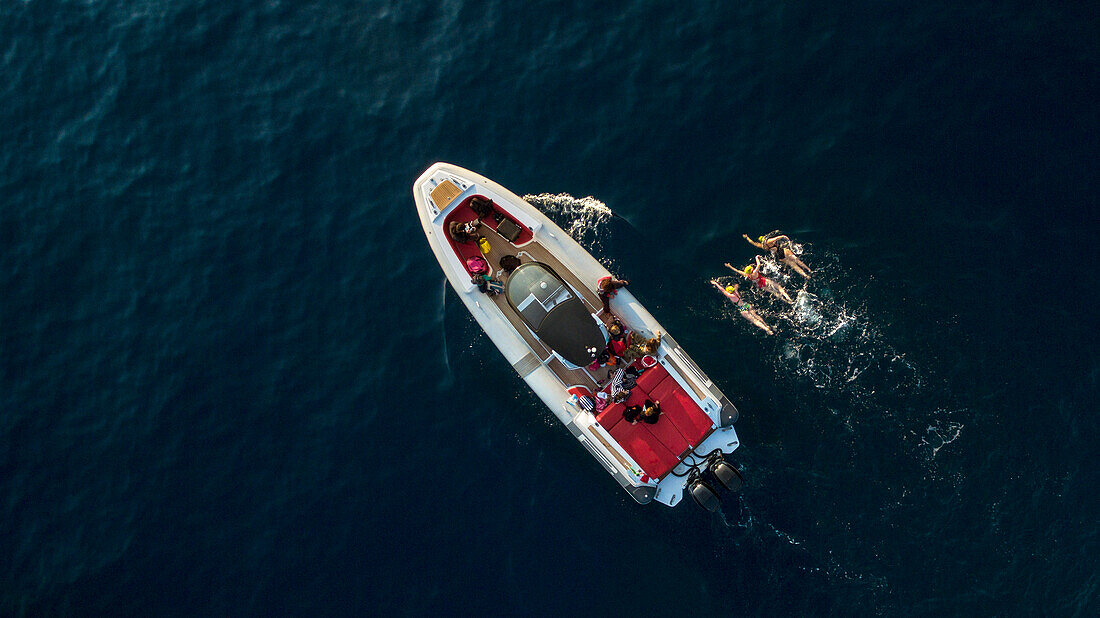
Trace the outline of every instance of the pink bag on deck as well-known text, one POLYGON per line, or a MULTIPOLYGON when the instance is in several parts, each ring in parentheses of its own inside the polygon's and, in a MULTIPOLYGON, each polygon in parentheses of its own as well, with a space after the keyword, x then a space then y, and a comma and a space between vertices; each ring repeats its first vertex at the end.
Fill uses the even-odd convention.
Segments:
POLYGON ((603 410, 608 404, 608 392, 601 391, 596 393, 594 403, 594 408, 597 413, 603 410))
POLYGON ((466 259, 466 264, 469 271, 474 274, 483 274, 488 272, 488 263, 480 256, 474 256, 466 259))

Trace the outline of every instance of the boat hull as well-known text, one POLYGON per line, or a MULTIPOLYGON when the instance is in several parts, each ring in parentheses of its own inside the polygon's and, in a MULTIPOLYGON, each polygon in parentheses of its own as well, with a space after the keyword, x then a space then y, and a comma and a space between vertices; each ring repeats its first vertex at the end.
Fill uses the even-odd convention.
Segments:
MULTIPOLYGON (((514 369, 551 411, 638 503, 656 500, 672 507, 681 500, 685 483, 681 473, 686 474, 693 459, 679 464, 662 478, 650 478, 627 449, 597 422, 594 414, 581 410, 571 392, 570 375, 536 342, 496 304, 470 281, 470 275, 444 228, 449 214, 473 194, 490 197, 495 204, 531 232, 531 239, 513 249, 522 255, 537 247, 541 255, 551 254, 571 275, 570 285, 591 298, 594 294, 596 281, 611 274, 570 236, 530 204, 507 189, 484 176, 447 163, 437 163, 428 168, 413 185, 414 199, 425 235, 447 279, 467 309, 514 369)), ((661 364, 713 423, 713 430, 692 451, 698 453, 730 453, 740 445, 732 425, 737 417, 737 410, 626 287, 612 299, 612 312, 632 328, 648 335, 663 334, 657 358, 661 364)))

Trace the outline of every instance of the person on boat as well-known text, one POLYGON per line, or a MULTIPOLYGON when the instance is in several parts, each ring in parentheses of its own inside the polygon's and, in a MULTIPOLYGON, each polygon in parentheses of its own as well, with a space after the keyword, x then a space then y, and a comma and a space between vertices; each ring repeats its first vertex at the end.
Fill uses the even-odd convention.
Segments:
POLYGON ((488 294, 490 296, 494 296, 503 292, 504 288, 503 283, 497 280, 493 279, 487 274, 472 275, 471 281, 478 287, 480 292, 488 294))
POLYGON ((789 304, 794 304, 793 300, 782 286, 773 280, 768 279, 762 275, 761 259, 758 254, 755 259, 755 267, 751 265, 745 267, 743 271, 737 269, 728 263, 724 265, 744 277, 755 285, 758 289, 767 291, 778 299, 789 304))
POLYGON ((769 335, 774 335, 774 331, 753 308, 748 302, 743 301, 738 292, 739 284, 731 285, 724 287, 715 279, 711 279, 711 283, 723 293, 737 308, 741 316, 759 328, 763 330, 769 335))
POLYGON ((647 339, 637 331, 630 331, 625 338, 626 348, 621 356, 625 365, 629 365, 638 359, 648 355, 654 355, 658 351, 662 335, 659 331, 655 337, 647 339))
POLYGON ((639 404, 626 407, 623 412, 623 419, 632 424, 638 421, 642 413, 643 406, 639 404))
POLYGON ((642 405, 636 404, 625 408, 623 412, 624 419, 632 424, 637 422, 642 421, 648 424, 655 424, 658 422, 660 413, 660 402, 655 402, 647 398, 642 405))
POLYGON ((499 265, 504 275, 509 275, 521 264, 520 260, 516 255, 508 254, 501 257, 499 261, 499 265))
POLYGON ((611 353, 610 348, 606 348, 597 354, 592 365, 588 366, 590 370, 595 370, 602 366, 606 366, 610 367, 618 364, 620 359, 611 353))
POLYGON ((473 221, 464 222, 452 221, 448 227, 448 232, 451 238, 457 242, 462 243, 477 243, 481 238, 477 231, 481 224, 480 221, 475 220, 473 221))
POLYGON ((477 216, 479 221, 487 218, 494 213, 493 202, 489 199, 479 195, 471 198, 469 205, 477 216))
POLYGON ((609 338, 608 347, 613 354, 617 356, 621 356, 625 353, 627 346, 627 338, 625 330, 619 320, 615 318, 607 327, 609 338))
POLYGON ((788 236, 775 231, 768 235, 760 236, 757 241, 753 241, 747 234, 743 234, 744 238, 751 244, 770 253, 778 261, 786 265, 805 278, 809 278, 812 273, 811 269, 792 251, 792 244, 788 236))
POLYGON ((639 419, 649 424, 655 424, 658 422, 660 413, 660 401, 655 402, 647 398, 642 405, 639 419))
POLYGON ((616 294, 618 289, 627 286, 630 282, 627 280, 620 280, 610 276, 601 278, 597 282, 597 290, 598 296, 603 304, 602 313, 611 313, 609 305, 610 299, 616 294))
POLYGON ((630 386, 627 386, 626 373, 624 368, 620 367, 611 374, 610 393, 612 401, 617 402, 625 401, 629 397, 631 388, 633 388, 633 378, 630 382, 630 386))

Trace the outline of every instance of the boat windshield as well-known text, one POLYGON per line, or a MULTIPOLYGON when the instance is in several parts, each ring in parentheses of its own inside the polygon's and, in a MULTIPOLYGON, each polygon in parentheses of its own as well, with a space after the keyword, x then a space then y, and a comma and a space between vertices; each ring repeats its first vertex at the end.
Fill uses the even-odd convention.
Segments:
POLYGON ((506 292, 509 301, 520 314, 523 319, 533 330, 538 331, 548 313, 556 306, 575 297, 562 280, 541 263, 531 262, 518 267, 508 278, 506 292))
POLYGON ((516 268, 508 278, 505 289, 508 302, 541 341, 552 349, 565 361, 577 367, 586 366, 594 360, 597 351, 606 348, 607 341, 596 319, 581 300, 552 269, 542 263, 528 262, 516 268))

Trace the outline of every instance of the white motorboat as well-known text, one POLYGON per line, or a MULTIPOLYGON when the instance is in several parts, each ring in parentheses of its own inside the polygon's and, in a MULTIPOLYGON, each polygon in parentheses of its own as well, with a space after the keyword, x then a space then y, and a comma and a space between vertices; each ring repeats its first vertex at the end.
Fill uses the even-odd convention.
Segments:
POLYGON ((655 501, 671 506, 678 504, 686 488, 699 505, 711 510, 719 506, 716 488, 739 489, 741 474, 722 457, 740 446, 734 427, 738 410, 626 287, 617 290, 610 300, 611 315, 604 314, 597 283, 611 274, 569 235, 523 199, 484 176, 447 163, 437 163, 428 168, 413 184, 414 199, 426 237, 443 271, 464 304, 510 364, 553 413, 639 504, 655 501), (624 411, 636 412, 647 401, 658 402, 659 414, 634 423, 625 419, 624 411), (608 325, 616 319, 629 333, 624 344, 609 346, 608 325), (500 258, 511 255, 508 264, 512 272, 506 274, 500 258), (476 231, 465 224, 480 221, 476 231))

